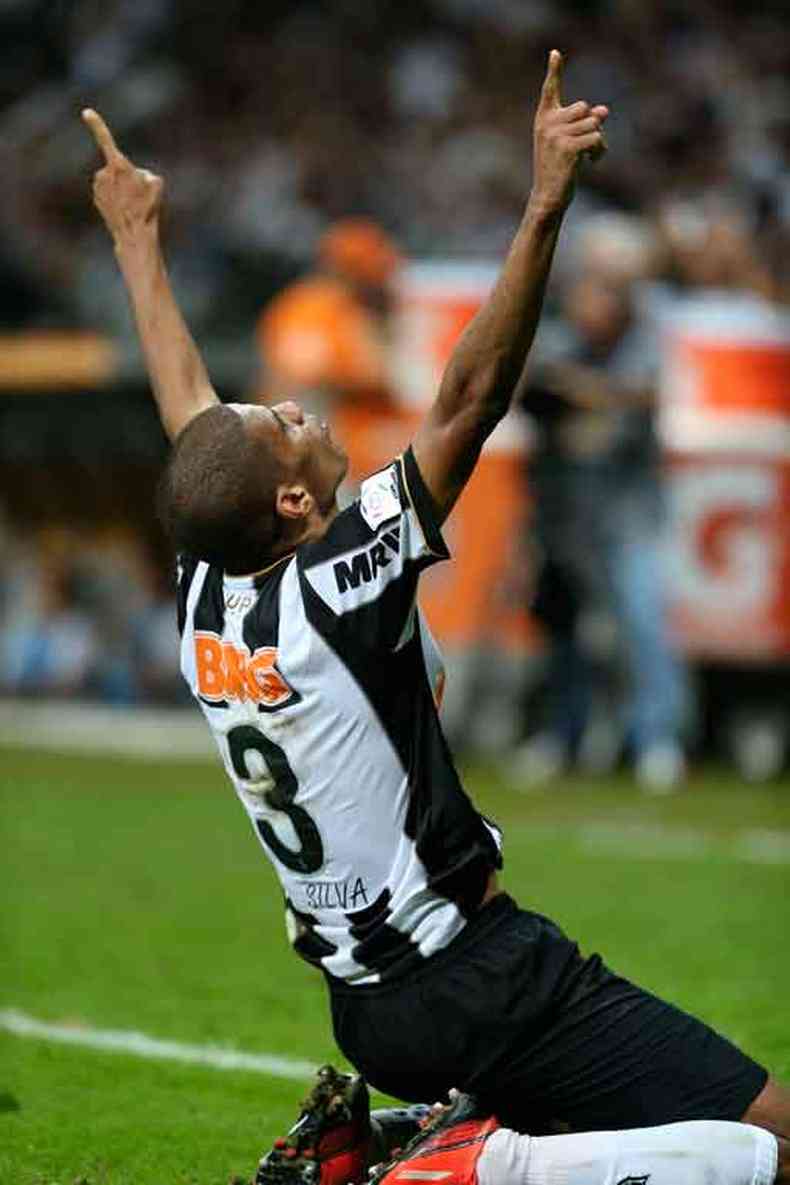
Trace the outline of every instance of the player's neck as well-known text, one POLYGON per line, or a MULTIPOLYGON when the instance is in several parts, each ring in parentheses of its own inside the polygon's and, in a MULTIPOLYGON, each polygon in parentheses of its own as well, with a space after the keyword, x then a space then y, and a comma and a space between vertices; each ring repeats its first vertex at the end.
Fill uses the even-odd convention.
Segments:
POLYGON ((338 507, 335 502, 327 511, 321 511, 318 507, 314 507, 306 518, 298 520, 298 523, 292 523, 272 548, 266 566, 276 563, 286 556, 294 553, 299 546, 319 540, 326 533, 338 512, 338 507))

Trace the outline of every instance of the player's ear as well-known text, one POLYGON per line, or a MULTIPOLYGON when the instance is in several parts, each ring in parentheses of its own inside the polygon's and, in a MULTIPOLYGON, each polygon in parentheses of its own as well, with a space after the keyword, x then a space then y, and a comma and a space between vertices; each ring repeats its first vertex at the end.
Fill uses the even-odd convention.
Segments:
POLYGON ((284 519, 295 520, 308 518, 315 505, 313 496, 302 484, 286 484, 282 483, 277 488, 275 503, 276 514, 284 519))

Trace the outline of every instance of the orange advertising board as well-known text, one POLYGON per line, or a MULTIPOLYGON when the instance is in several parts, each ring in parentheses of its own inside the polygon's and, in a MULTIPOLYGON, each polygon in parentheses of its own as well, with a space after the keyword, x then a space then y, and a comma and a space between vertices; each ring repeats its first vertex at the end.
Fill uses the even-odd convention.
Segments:
POLYGON ((686 654, 715 659, 766 661, 790 655, 790 460, 756 460, 745 457, 710 458, 703 455, 674 456, 668 469, 668 483, 672 516, 671 553, 671 617, 674 631, 686 654))
MULTIPOLYGON (((436 635, 445 645, 461 649, 480 642, 504 646, 534 644, 535 631, 523 609, 510 605, 504 593, 514 550, 524 526, 526 434, 522 417, 513 412, 497 429, 486 446, 471 479, 443 530, 454 562, 435 566, 422 580, 420 602, 436 635)), ((397 344, 397 387, 400 398, 415 414, 415 420, 430 406, 455 343, 490 291, 499 270, 493 265, 441 263, 404 267, 400 281, 397 344)))
POLYGON ((681 302, 665 323, 660 420, 671 506, 671 616, 679 642, 688 654, 731 660, 770 661, 790 656, 790 316, 755 299, 724 296, 681 302))

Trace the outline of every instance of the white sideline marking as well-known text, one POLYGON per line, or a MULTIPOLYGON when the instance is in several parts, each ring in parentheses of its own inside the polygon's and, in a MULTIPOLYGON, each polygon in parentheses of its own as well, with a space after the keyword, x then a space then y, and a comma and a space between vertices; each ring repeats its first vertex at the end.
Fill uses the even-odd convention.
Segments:
POLYGON ((82 702, 32 701, 5 699, 0 702, 0 745, 7 747, 90 755, 111 754, 140 759, 218 759, 216 746, 199 712, 191 708, 134 708, 122 709, 82 702))
POLYGON ((765 865, 790 865, 790 832, 778 830, 744 829, 730 836, 713 834, 697 828, 658 824, 593 822, 569 829, 568 834, 574 835, 582 847, 590 852, 601 851, 626 858, 668 860, 674 859, 695 861, 718 857, 741 862, 765 865))
POLYGON ((731 833, 717 833, 697 827, 657 823, 646 823, 624 819, 620 821, 589 820, 570 824, 523 824, 519 833, 536 842, 561 840, 573 844, 584 853, 602 854, 615 859, 636 860, 673 860, 689 862, 703 862, 713 859, 770 866, 790 866, 790 829, 743 828, 731 833))
POLYGON ((291 1080, 309 1079, 315 1072, 316 1066, 308 1061, 234 1050, 211 1045, 201 1046, 158 1039, 139 1032, 122 1030, 105 1030, 45 1022, 13 1009, 2 1009, 0 1013, 0 1028, 15 1035, 137 1056, 149 1059, 161 1059, 205 1066, 221 1070, 235 1070, 248 1071, 291 1080))
POLYGON ((738 854, 741 859, 763 864, 790 864, 790 833, 763 829, 750 829, 743 833, 738 843, 738 854))

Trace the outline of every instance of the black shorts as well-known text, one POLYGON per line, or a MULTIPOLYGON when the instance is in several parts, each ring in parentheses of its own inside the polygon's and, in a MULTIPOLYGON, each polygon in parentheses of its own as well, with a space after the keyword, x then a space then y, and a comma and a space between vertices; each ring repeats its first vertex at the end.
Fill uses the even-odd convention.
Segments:
POLYGON ((536 1134, 560 1122, 575 1130, 630 1128, 694 1119, 739 1120, 767 1081, 767 1072, 706 1025, 609 971, 597 955, 585 959, 554 922, 520 908, 503 893, 478 912, 455 940, 417 972, 392 983, 354 987, 329 979, 335 1037, 343 1053, 375 1088, 408 1101, 431 1101, 444 1097, 452 1085, 477 1094, 506 1125, 536 1134))

